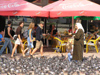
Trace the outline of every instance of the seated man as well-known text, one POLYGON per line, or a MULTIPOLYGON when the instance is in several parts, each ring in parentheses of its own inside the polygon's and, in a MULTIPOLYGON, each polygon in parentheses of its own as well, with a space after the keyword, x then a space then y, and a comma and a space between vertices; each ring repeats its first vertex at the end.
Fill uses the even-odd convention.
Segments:
POLYGON ((97 25, 95 28, 95 29, 94 33, 93 33, 96 38, 100 37, 100 29, 97 25))
POLYGON ((57 34, 57 28, 56 30, 55 25, 52 25, 52 29, 50 33, 52 36, 56 36, 57 34))
POLYGON ((2 30, 0 33, 0 44, 1 46, 4 42, 3 36, 4 32, 2 30), (2 42, 1 43, 1 41, 2 41, 2 42))
POLYGON ((72 33, 72 27, 70 27, 68 31, 70 33, 72 33))

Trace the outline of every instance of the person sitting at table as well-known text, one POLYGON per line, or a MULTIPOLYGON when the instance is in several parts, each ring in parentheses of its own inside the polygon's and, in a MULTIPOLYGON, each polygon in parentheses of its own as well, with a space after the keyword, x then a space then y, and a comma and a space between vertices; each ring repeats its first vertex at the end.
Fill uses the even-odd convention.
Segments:
POLYGON ((5 44, 4 43, 3 35, 4 33, 2 30, 0 33, 0 42, 1 40, 0 45, 1 45, 5 44))
POLYGON ((96 24, 95 29, 95 30, 93 34, 94 34, 95 38, 95 39, 99 37, 100 37, 100 30, 98 26, 96 24))
MULTIPOLYGON (((4 41, 3 34, 4 36, 4 31, 0 31, 0 45, 3 45, 5 40, 4 41)), ((3 53, 6 53, 6 51, 5 49, 3 53)))
POLYGON ((72 33, 72 27, 70 27, 68 31, 70 33, 72 33))
MULTIPOLYGON (((100 38, 100 30, 98 26, 96 24, 95 31, 93 34, 95 37, 96 40, 99 36, 100 38)), ((98 48, 99 47, 99 43, 97 43, 98 48)))
POLYGON ((57 28, 56 30, 55 25, 52 25, 52 29, 50 34, 53 36, 59 35, 57 33, 57 28))
MULTIPOLYGON (((58 35, 58 33, 56 29, 55 30, 55 25, 50 25, 49 28, 48 33, 52 36, 53 36, 57 37, 58 35)), ((49 41, 50 44, 54 44, 56 42, 53 40, 54 39, 50 40, 49 41)))
MULTIPOLYGON (((72 27, 70 27, 68 31, 70 33, 72 33, 72 27)), ((74 29, 74 34, 76 31, 74 27, 74 29)))
POLYGON ((95 29, 95 25, 93 24, 94 25, 90 25, 89 30, 89 32, 94 33, 95 29))

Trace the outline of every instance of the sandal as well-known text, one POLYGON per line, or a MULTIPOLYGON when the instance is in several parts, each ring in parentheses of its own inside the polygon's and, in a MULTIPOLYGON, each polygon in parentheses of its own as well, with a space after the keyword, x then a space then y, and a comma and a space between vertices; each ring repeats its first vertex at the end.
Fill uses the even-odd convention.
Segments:
POLYGON ((25 57, 25 55, 22 56, 25 57))
POLYGON ((41 58, 44 58, 44 56, 41 56, 41 58))
POLYGON ((14 56, 10 56, 10 58, 14 58, 14 56))
POLYGON ((29 55, 29 58, 33 58, 33 55, 29 55))

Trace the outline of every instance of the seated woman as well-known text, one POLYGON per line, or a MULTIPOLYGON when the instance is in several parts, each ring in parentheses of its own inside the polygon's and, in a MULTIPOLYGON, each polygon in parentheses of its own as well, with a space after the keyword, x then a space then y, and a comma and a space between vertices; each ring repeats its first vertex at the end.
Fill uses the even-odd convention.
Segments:
POLYGON ((52 36, 56 36, 57 34, 57 30, 54 25, 52 25, 52 29, 50 33, 52 36))
MULTIPOLYGON (((49 28, 48 33, 52 36, 58 37, 57 36, 58 34, 56 28, 55 30, 55 25, 50 25, 49 28)), ((49 39, 49 44, 54 44, 55 42, 52 38, 50 41, 49 39)))

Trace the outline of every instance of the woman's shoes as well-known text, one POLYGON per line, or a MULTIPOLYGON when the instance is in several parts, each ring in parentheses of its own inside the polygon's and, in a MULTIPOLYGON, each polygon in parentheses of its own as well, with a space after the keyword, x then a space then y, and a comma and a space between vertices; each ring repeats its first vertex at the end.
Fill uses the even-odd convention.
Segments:
POLYGON ((30 58, 34 57, 32 56, 34 55, 30 55, 30 58))
POLYGON ((33 58, 33 55, 29 55, 29 58, 33 58))
MULTIPOLYGON (((12 56, 11 54, 10 58, 14 58, 15 56, 16 55, 12 56)), ((25 57, 25 54, 21 55, 24 57, 25 57)))
POLYGON ((25 57, 25 54, 23 54, 23 57, 25 57))
POLYGON ((42 60, 44 57, 45 56, 41 56, 42 60))
POLYGON ((14 56, 10 56, 10 58, 14 58, 14 56))

